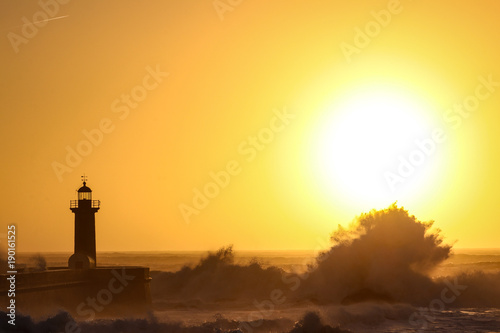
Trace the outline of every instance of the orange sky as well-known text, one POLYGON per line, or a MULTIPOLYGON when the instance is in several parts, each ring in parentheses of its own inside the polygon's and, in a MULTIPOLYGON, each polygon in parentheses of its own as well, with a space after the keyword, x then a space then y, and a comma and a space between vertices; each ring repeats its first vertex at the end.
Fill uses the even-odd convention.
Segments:
MULTIPOLYGON (((23 251, 73 251, 73 215, 68 207, 86 172, 95 198, 101 200, 101 208, 96 217, 98 251, 149 250, 207 250, 233 243, 237 249, 312 249, 324 243, 337 224, 347 225, 356 214, 389 205, 396 200, 421 220, 434 220, 449 242, 458 241, 456 247, 499 247, 500 224, 497 216, 500 182, 499 113, 500 93, 494 83, 480 88, 479 106, 465 116, 447 110, 475 95, 482 78, 500 82, 498 1, 459 1, 365 1, 361 4, 347 1, 131 1, 64 1, 60 5, 48 0, 45 12, 35 0, 0 3, 1 56, 2 146, 1 200, 3 204, 0 234, 13 222, 18 226, 18 248, 23 251), (423 123, 418 141, 432 136, 433 129, 442 129, 447 138, 400 187, 389 193, 383 181, 369 188, 362 177, 346 176, 353 188, 332 185, 344 176, 333 169, 327 176, 317 164, 340 165, 347 159, 365 155, 351 141, 321 142, 321 131, 334 132, 343 125, 342 106, 363 99, 368 91, 380 91, 418 103, 417 117, 423 123), (213 181, 209 173, 227 169, 233 170, 226 188, 212 188, 214 196, 195 214, 184 219, 180 207, 193 207, 194 193, 213 181), (22 18, 33 22, 55 17, 31 31, 22 18), (66 162, 68 148, 87 155, 66 162), (94 133, 92 144, 83 132, 94 133), (364 39, 358 33, 370 29, 364 39), (337 150, 347 147, 347 156, 337 150)), ((395 137, 392 142, 400 149, 384 161, 387 172, 397 172, 398 156, 410 156, 415 149, 414 141, 395 137)), ((374 134, 355 134, 363 146, 385 131, 382 127, 374 134)), ((381 161, 376 155, 359 163, 368 167, 381 161)), ((348 133, 361 129, 356 122, 348 133)))

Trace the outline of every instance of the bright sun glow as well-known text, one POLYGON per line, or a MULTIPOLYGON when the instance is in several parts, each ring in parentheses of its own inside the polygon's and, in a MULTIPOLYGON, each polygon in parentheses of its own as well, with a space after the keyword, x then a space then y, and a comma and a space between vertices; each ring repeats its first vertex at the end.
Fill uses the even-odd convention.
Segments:
MULTIPOLYGON (((405 156, 415 148, 414 142, 428 136, 430 125, 429 120, 423 116, 427 113, 422 106, 407 94, 386 89, 371 89, 353 94, 343 100, 328 107, 325 117, 321 121, 314 157, 320 181, 325 187, 325 191, 365 205, 384 206, 392 201, 399 200, 407 193, 414 193, 422 184, 408 179, 407 184, 399 189, 390 188, 384 174, 388 172, 396 172, 400 156, 405 156)), ((424 174, 433 169, 423 166, 418 179, 426 178, 424 174)))

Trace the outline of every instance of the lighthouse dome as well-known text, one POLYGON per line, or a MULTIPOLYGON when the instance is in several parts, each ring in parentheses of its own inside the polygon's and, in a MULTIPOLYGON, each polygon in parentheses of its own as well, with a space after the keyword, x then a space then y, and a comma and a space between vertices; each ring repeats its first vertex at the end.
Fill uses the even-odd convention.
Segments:
POLYGON ((86 184, 84 181, 83 186, 77 191, 81 193, 82 192, 92 192, 90 188, 86 186, 86 184))

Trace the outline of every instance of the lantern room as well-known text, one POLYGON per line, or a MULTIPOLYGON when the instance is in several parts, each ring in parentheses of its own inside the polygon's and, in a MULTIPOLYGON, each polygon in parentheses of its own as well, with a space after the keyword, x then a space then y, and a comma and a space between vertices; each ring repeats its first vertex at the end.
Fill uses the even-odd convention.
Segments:
POLYGON ((84 180, 83 185, 78 191, 78 200, 92 200, 92 192, 90 188, 86 186, 86 182, 84 180))

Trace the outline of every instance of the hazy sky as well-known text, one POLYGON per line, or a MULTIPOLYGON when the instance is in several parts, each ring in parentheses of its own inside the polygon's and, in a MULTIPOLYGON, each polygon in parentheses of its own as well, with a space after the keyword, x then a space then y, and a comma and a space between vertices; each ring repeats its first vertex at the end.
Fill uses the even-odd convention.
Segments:
POLYGON ((18 225, 18 248, 23 251, 73 251, 74 217, 68 207, 81 183, 81 174, 86 173, 95 198, 101 200, 101 210, 96 214, 97 251, 132 250, 204 250, 232 244, 238 249, 311 249, 322 243, 338 224, 346 225, 359 213, 388 206, 396 200, 421 220, 434 220, 449 242, 458 241, 455 247, 499 247, 500 131, 499 3, 495 1, 363 1, 215 1, 95 1, 47 1, 44 10, 37 1, 1 1, 1 110, 0 135, 2 144, 1 201, 1 235, 12 222, 18 225))

